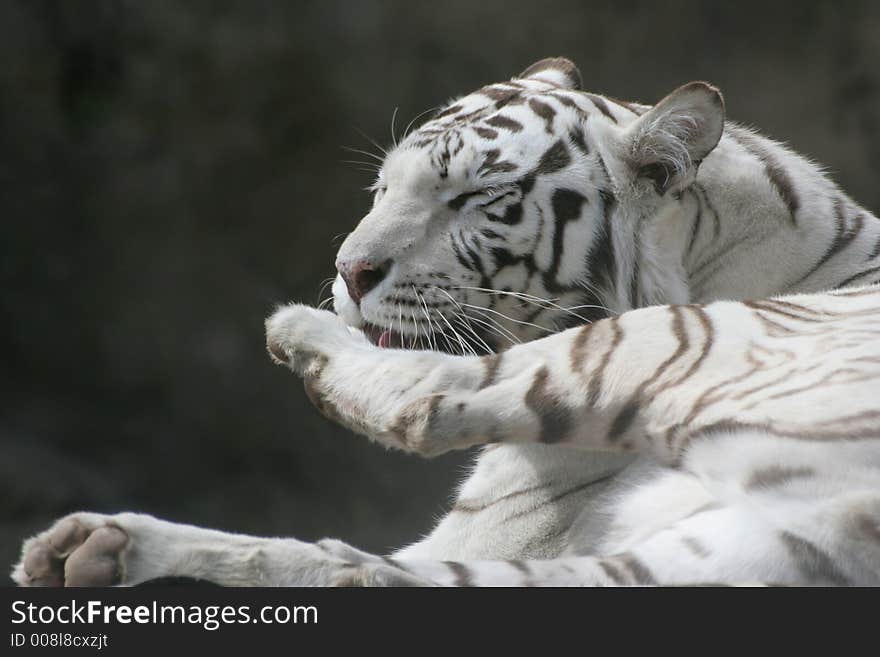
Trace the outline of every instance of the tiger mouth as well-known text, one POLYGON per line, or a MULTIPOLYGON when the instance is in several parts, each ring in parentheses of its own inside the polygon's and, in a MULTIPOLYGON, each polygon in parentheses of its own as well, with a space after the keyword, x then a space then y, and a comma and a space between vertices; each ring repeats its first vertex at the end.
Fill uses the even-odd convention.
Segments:
POLYGON ((361 327, 363 332, 370 341, 375 345, 382 348, 399 349, 407 348, 406 339, 402 334, 394 330, 368 323, 361 327))
POLYGON ((476 341, 460 334, 454 339, 444 333, 435 330, 428 336, 417 337, 401 333, 389 328, 366 322, 359 327, 371 343, 381 348, 394 349, 425 350, 434 351, 456 355, 476 354, 484 355, 498 351, 496 346, 490 347, 486 339, 476 341))

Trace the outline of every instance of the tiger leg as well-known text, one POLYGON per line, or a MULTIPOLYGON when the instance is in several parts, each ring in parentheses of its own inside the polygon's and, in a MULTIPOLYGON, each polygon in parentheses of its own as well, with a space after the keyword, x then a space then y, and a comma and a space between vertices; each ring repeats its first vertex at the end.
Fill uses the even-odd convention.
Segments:
POLYGON ((235 534, 164 521, 145 514, 124 513, 109 515, 79 512, 62 518, 45 531, 24 542, 21 559, 13 568, 12 579, 20 586, 44 587, 49 586, 129 586, 164 577, 183 577, 207 581, 226 586, 345 586, 357 581, 361 585, 368 574, 364 564, 369 564, 369 583, 373 585, 432 585, 428 581, 382 563, 381 559, 368 555, 337 541, 320 541, 312 544, 286 538, 264 538, 235 534))
MULTIPOLYGON (((614 527, 599 554, 569 555, 547 560, 443 560, 420 558, 404 551, 390 558, 366 553, 335 540, 306 543, 291 539, 250 537, 166 522, 146 515, 125 513, 108 516, 89 513, 72 514, 25 543, 12 579, 25 586, 88 586, 131 585, 166 576, 192 577, 230 586, 556 586, 736 584, 765 582, 789 585, 880 585, 880 499, 873 470, 863 467, 860 486, 853 486, 854 468, 843 487, 833 471, 822 474, 827 461, 819 448, 807 459, 814 464, 809 474, 804 466, 789 471, 749 469, 749 478, 731 456, 729 477, 723 474, 715 500, 662 523, 641 538, 629 531, 616 536, 614 527)), ((674 479, 705 478, 704 467, 715 467, 719 454, 710 455, 695 449, 674 479)), ((756 463, 766 459, 766 439, 745 435, 726 439, 731 454, 753 451, 756 463)), ((639 490, 652 501, 662 496, 661 490, 647 485, 639 490)), ((712 450, 725 448, 723 439, 712 450)), ((647 506, 635 498, 635 506, 647 506)))
POLYGON ((670 560, 679 560, 681 583, 692 581, 683 574, 695 564, 680 563, 681 558, 695 562, 678 545, 679 554, 659 540, 606 558, 570 557, 544 561, 447 561, 381 557, 362 552, 334 539, 308 544, 291 539, 261 538, 237 535, 167 522, 141 514, 103 515, 77 512, 59 521, 51 529, 25 542, 21 561, 13 570, 13 579, 21 586, 128 586, 163 577, 190 577, 228 586, 570 586, 649 584, 663 583, 670 572, 670 560))
MULTIPOLYGON (((274 360, 288 366, 303 377, 309 397, 325 415, 347 427, 389 447, 428 456, 491 442, 557 444, 603 451, 651 451, 655 448, 640 432, 645 408, 627 406, 634 392, 628 382, 637 380, 646 363, 632 363, 636 356, 651 364, 663 350, 663 341, 674 341, 666 332, 656 332, 651 349, 637 348, 640 341, 618 339, 620 319, 605 320, 584 328, 572 329, 486 357, 453 356, 436 352, 383 349, 370 344, 360 332, 347 328, 335 314, 294 304, 280 310, 267 321, 267 346, 274 360), (590 356, 574 370, 575 356, 590 337, 590 356), (602 379, 612 377, 624 384, 602 386, 602 379), (608 365, 613 353, 614 369, 608 365)), ((625 315, 626 321, 651 329, 651 316, 625 315)))
POLYGON ((877 342, 863 337, 876 321, 876 311, 864 300, 819 295, 790 301, 649 307, 538 339, 486 357, 461 357, 432 352, 383 349, 370 344, 360 332, 347 329, 335 315, 302 306, 289 306, 267 320, 267 342, 273 357, 302 375, 312 400, 327 416, 386 445, 426 456, 488 443, 564 445, 590 451, 648 453, 665 464, 678 464, 691 446, 733 430, 760 429, 764 435, 825 441, 868 440, 877 437, 876 385, 880 372, 877 342), (828 349, 835 348, 838 358, 828 358, 828 349))

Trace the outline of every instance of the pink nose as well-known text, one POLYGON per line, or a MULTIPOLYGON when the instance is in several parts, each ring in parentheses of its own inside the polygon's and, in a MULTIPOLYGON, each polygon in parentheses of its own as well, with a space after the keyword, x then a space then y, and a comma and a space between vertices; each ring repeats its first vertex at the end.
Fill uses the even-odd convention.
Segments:
POLYGON ((392 263, 388 261, 380 265, 373 264, 367 261, 360 260, 355 262, 337 261, 337 269, 346 284, 351 299, 359 305, 362 298, 379 284, 386 276, 392 263))

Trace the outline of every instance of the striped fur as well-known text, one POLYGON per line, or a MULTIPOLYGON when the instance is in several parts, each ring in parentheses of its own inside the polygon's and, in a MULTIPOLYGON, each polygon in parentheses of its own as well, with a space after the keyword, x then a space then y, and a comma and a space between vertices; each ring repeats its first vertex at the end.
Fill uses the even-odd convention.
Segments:
POLYGON ((231 584, 397 585, 633 585, 766 582, 793 585, 880 585, 880 255, 880 221, 844 194, 818 167, 777 143, 725 120, 720 92, 705 83, 686 84, 653 107, 582 92, 578 70, 565 59, 539 61, 519 76, 460 98, 401 141, 382 164, 372 209, 339 250, 340 269, 353 262, 381 266, 382 277, 355 304, 341 278, 333 285, 337 314, 296 305, 280 309, 266 322, 270 355, 304 378, 309 396, 326 416, 386 446, 425 456, 484 445, 451 510, 427 538, 388 557, 368 555, 342 543, 242 537, 159 521, 148 516, 75 514, 27 543, 13 577, 24 585, 81 581, 84 571, 127 584, 162 575, 190 575, 231 584))

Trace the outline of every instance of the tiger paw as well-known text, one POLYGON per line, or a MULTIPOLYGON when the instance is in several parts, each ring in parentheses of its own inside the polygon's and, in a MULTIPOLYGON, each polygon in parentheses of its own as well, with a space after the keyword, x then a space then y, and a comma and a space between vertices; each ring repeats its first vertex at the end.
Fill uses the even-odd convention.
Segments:
POLYGON ((299 304, 292 304, 279 309, 265 321, 267 349, 273 361, 279 364, 286 365, 299 374, 306 374, 318 364, 349 344, 367 341, 360 332, 351 329, 334 313, 299 304))
POLYGON ((48 530, 24 542, 20 562, 14 567, 12 578, 19 586, 38 587, 64 586, 83 587, 111 586, 125 583, 125 556, 131 542, 130 537, 125 530, 113 521, 113 517, 89 513, 76 513, 59 520, 48 530))

